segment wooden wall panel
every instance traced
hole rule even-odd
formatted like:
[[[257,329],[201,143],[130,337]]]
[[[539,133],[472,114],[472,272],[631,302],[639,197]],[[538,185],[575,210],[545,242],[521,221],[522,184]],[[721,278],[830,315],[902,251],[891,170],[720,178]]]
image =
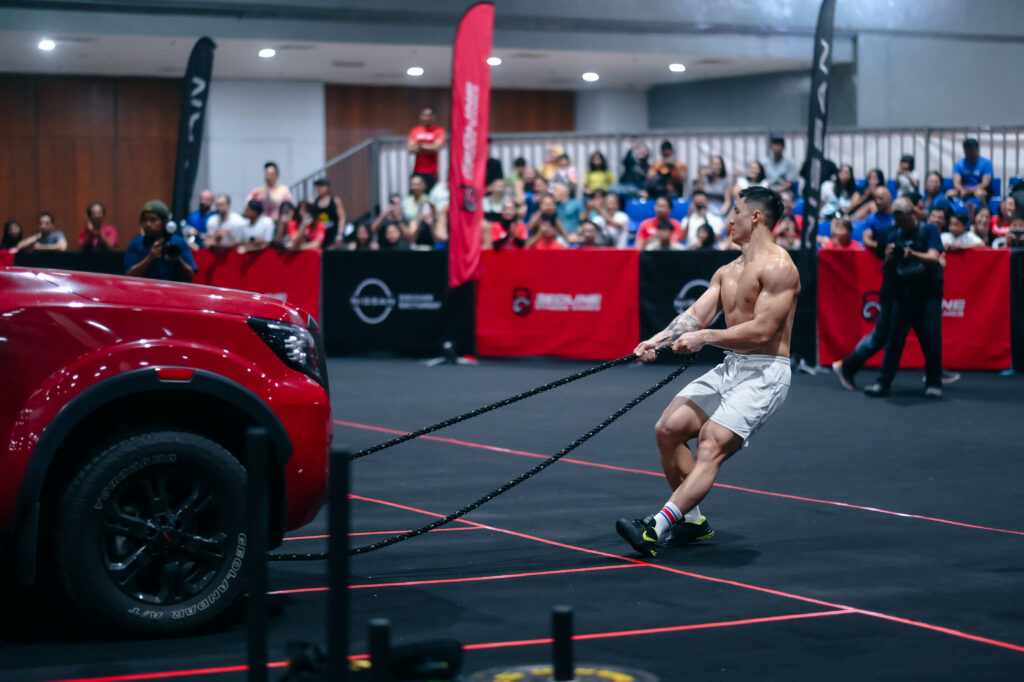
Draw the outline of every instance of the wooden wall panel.
[[[113,138],[115,134],[115,102],[114,95],[115,83],[114,79],[59,77],[39,78],[37,89],[38,115],[38,133],[41,138],[54,137],[67,137],[90,138],[96,137]]]
[[[38,169],[38,145],[35,136],[7,136],[0,133],[0,224],[14,218],[21,224],[26,235],[36,231],[37,219],[39,209],[37,173]]]
[[[328,84],[325,90],[327,158],[331,158],[369,138],[384,135],[404,135],[416,124],[419,111],[426,105],[436,106],[439,124],[450,129],[450,92],[448,88],[408,88]],[[491,102],[491,133],[572,131],[575,126],[575,94],[567,91],[494,90]]]

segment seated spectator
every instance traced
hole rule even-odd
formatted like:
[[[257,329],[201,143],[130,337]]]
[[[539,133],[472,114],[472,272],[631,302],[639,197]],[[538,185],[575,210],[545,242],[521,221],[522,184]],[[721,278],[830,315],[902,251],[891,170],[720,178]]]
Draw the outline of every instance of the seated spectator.
[[[409,251],[411,248],[410,244],[404,237],[401,229],[397,223],[393,222],[389,222],[383,228],[382,235],[382,239],[379,244],[379,250],[384,251]]]
[[[849,211],[852,201],[859,196],[852,167],[848,164],[843,164],[838,169],[836,177],[822,183],[821,194],[821,203],[822,207],[820,215],[821,219],[829,219],[833,216],[846,215]]]
[[[279,213],[278,218],[275,222],[275,236],[273,242],[274,245],[286,248],[289,235],[288,227],[295,217],[295,207],[289,202],[284,202],[279,208]]]
[[[855,196],[851,202],[849,214],[853,220],[861,220],[878,210],[875,202],[876,190],[880,188],[886,188],[886,184],[884,174],[881,170],[876,168],[869,171],[866,180],[866,186],[863,192]],[[891,203],[891,192],[890,195],[889,193]]]
[[[1024,247],[1024,216],[1015,216],[1012,221],[1009,230],[1004,238],[1004,245],[1008,248],[1019,248]]]
[[[510,191],[511,195],[518,205],[524,204],[525,200],[525,196],[527,192],[532,192],[532,184],[537,174],[536,170],[526,164],[526,160],[519,156],[515,161],[515,169],[506,180],[506,189]]]
[[[696,239],[690,242],[690,250],[713,250],[717,249],[715,232],[708,223],[704,223],[698,226],[696,234]]]
[[[234,245],[237,230],[246,224],[246,220],[238,213],[231,211],[231,198],[225,194],[220,194],[215,201],[215,213],[206,221],[207,235],[204,241],[204,246],[209,249],[228,247]],[[292,203],[286,202],[290,209]]]
[[[949,211],[941,207],[934,207],[929,213],[927,219],[927,223],[931,224],[937,227],[941,234],[947,231],[950,213]]]
[[[531,166],[526,166],[522,172],[522,178],[523,190],[524,192],[533,193],[537,178],[540,178],[538,170]]]
[[[803,221],[803,216],[796,215],[794,211],[795,205],[795,198],[792,191],[786,190],[779,193],[783,203],[783,213],[780,217],[788,217],[792,219],[796,226],[796,232],[798,236],[802,233]]]
[[[101,203],[95,202],[87,206],[85,224],[78,236],[78,244],[83,252],[90,252],[116,250],[118,246],[118,233],[115,227],[105,222],[105,206]]]
[[[416,218],[419,214],[423,204],[428,201],[427,190],[427,184],[423,177],[419,175],[414,175],[410,180],[410,193],[402,202],[402,210],[405,221],[410,222]]]
[[[682,196],[687,177],[687,168],[685,164],[677,161],[672,143],[668,140],[664,140],[661,145],[661,158],[651,166],[647,174],[645,186],[648,196],[654,198],[663,197],[676,198]]]
[[[260,201],[263,207],[263,216],[271,220],[276,220],[279,210],[279,206],[285,201],[294,203],[289,187],[278,183],[279,177],[279,169],[276,163],[271,160],[264,164],[265,185],[252,190],[247,198],[247,201]]]
[[[498,219],[490,223],[489,228],[482,231],[484,248],[492,248],[496,250],[512,250],[524,248],[529,237],[528,227],[518,219],[518,211],[515,202],[511,199],[506,199],[503,205],[501,214]]]
[[[656,218],[657,222],[655,232],[652,238],[647,240],[643,248],[646,251],[655,251],[666,250],[679,251],[684,250],[684,246],[680,243],[675,234],[676,226],[670,218]]]
[[[546,180],[551,181],[555,175],[559,167],[559,159],[564,152],[563,148],[558,145],[551,145],[547,150],[545,154],[545,158],[544,162],[538,170],[538,174]]]
[[[379,249],[379,244],[373,238],[373,233],[369,226],[364,222],[360,222],[355,225],[352,239],[345,243],[344,249],[352,251],[374,251]]]
[[[23,233],[21,225],[15,220],[9,220],[4,224],[3,235],[0,241],[0,250],[5,250],[16,249],[23,237]]]
[[[764,184],[778,192],[792,189],[793,185],[797,180],[797,168],[795,162],[791,158],[784,156],[785,140],[782,136],[773,136],[770,140],[770,154],[760,161],[765,175]]]
[[[897,197],[903,197],[918,190],[919,186],[919,180],[915,170],[915,160],[914,156],[907,154],[900,157],[899,167],[896,178],[897,190]]]
[[[591,156],[589,162],[589,169],[584,178],[584,194],[589,197],[597,190],[607,191],[610,186],[614,183],[614,177],[608,168],[607,160],[601,152],[595,151]]]
[[[618,187],[618,192],[632,196],[644,191],[646,195],[645,187],[649,168],[649,151],[646,145],[638,141],[627,153],[622,162],[623,170],[619,178]]]
[[[528,165],[524,157],[517,157],[513,163],[513,171],[505,178],[508,185],[509,185],[514,189],[516,185],[524,182],[524,174]]]
[[[958,251],[981,247],[985,245],[981,238],[968,228],[969,221],[966,213],[953,213],[949,219],[949,231],[941,233],[941,239],[944,249],[948,251]]]
[[[966,138],[962,146],[965,158],[958,160],[954,166],[953,178],[954,188],[948,193],[952,196],[961,198],[974,206],[978,206],[987,202],[991,191],[991,187],[994,171],[992,163],[989,159],[980,156],[979,143],[975,138]]]
[[[526,243],[525,248],[539,250],[561,250],[567,248],[564,236],[560,236],[557,216],[553,216],[547,215],[543,217],[539,210],[536,216],[541,216],[537,224],[537,227],[533,234]]]
[[[999,203],[998,216],[993,219],[992,224],[992,232],[997,236],[1002,237],[1006,235],[1017,212],[1016,200],[1012,195],[1008,195]]]
[[[983,206],[976,212],[971,228],[974,234],[980,238],[984,246],[991,247],[996,237],[992,230],[992,217],[991,212],[987,207]]]
[[[733,183],[726,195],[725,210],[723,210],[723,214],[729,210],[741,191],[751,186],[765,186],[765,173],[762,164],[758,161],[752,161],[748,164],[745,175],[738,169],[733,173],[734,178]]]
[[[42,212],[39,217],[37,234],[24,238],[16,247],[21,251],[33,250],[38,251],[67,251],[67,241],[63,232],[56,229],[54,216],[48,212]]]
[[[418,250],[432,250],[436,243],[446,241],[448,235],[439,231],[438,212],[434,205],[428,201],[422,205],[419,216],[410,222],[404,236],[412,248]]]
[[[852,224],[849,218],[843,217],[832,219],[831,226],[831,237],[818,237],[821,248],[825,250],[836,250],[861,251],[865,249],[859,242],[852,240]]]
[[[701,225],[707,224],[717,233],[721,233],[723,226],[723,222],[720,216],[710,211],[710,200],[704,191],[698,190],[693,193],[687,215],[683,220],[681,226],[684,231],[686,244],[693,246],[697,241],[697,231]]]
[[[708,201],[708,210],[713,214],[721,215],[725,204],[726,196],[729,190],[729,183],[724,160],[720,155],[712,156],[708,167],[700,173],[704,192]]]
[[[325,231],[323,243],[323,248],[329,248],[335,245],[343,234],[346,224],[346,212],[341,198],[332,192],[331,183],[326,177],[320,177],[314,183],[317,195],[311,207],[315,214],[316,220],[324,225]]]
[[[284,245],[285,249],[291,251],[314,250],[322,248],[325,239],[326,231],[325,225],[314,217],[312,208],[309,202],[303,201],[298,204],[294,212],[294,217],[287,225],[287,235]]]
[[[684,242],[684,233],[680,224],[670,217],[671,211],[671,201],[665,197],[660,197],[655,202],[655,216],[642,221],[637,230],[635,243],[638,250],[643,250],[646,246],[648,241],[653,238],[661,221],[666,218],[673,226],[673,239],[677,242]]]
[[[402,200],[399,194],[392,194],[389,198],[389,202],[371,226],[371,231],[376,237],[376,241],[381,248],[384,248],[384,236],[386,228],[392,224],[396,225],[399,229],[399,233],[403,235],[408,231],[408,224],[405,219],[402,207]]]
[[[182,233],[191,246],[196,242],[201,246],[207,231],[207,221],[214,213],[214,207],[215,197],[212,191],[208,189],[200,191],[198,208],[187,216],[183,228]]]
[[[164,202],[157,200],[151,200],[144,205],[140,214],[140,225],[142,234],[131,240],[124,254],[124,269],[128,276],[143,277],[162,280],[190,282],[198,270],[190,248],[179,235],[167,235],[166,228],[169,221],[169,210]]]
[[[926,175],[924,190],[922,197],[922,202],[926,216],[937,205],[941,205],[944,209],[948,207],[948,201],[942,191],[942,187],[944,180],[941,174],[936,171],[931,171]]]
[[[585,220],[581,222],[577,235],[578,239],[575,245],[576,248],[589,248],[606,246],[602,240],[600,232],[596,224],[589,220]]]
[[[505,198],[505,181],[502,179],[497,179],[490,183],[487,188],[487,192],[484,197],[482,202],[483,210],[483,219],[488,222],[492,222],[500,218]]]
[[[551,193],[557,204],[557,213],[563,228],[571,235],[577,231],[584,211],[584,205],[580,200],[570,198],[570,188],[563,183],[555,182],[552,186]]]
[[[273,220],[269,216],[263,215],[264,209],[262,202],[258,200],[250,200],[247,204],[243,213],[244,223],[235,229],[234,239],[238,254],[261,251],[272,244],[275,236],[276,226]]]
[[[909,193],[904,197],[912,204],[915,215],[919,222],[923,221],[926,217],[922,200],[921,199],[921,195],[915,191]]]
[[[775,243],[780,246],[787,249],[794,250],[800,248],[800,241],[797,235],[796,223],[791,216],[783,216],[779,220],[773,232],[773,238]]]
[[[892,201],[891,194],[884,185],[875,188],[874,199],[870,202],[878,209],[866,219],[866,224],[862,238],[864,247],[873,251],[881,257],[884,252],[884,246],[889,233],[895,224],[895,220],[892,210]]]
[[[595,193],[592,203],[592,209],[588,212],[588,216],[601,230],[607,244],[619,248],[624,248],[628,245],[629,233],[629,216],[620,209],[618,194],[608,193],[599,198],[599,193]]]
[[[564,184],[568,187],[570,194],[574,194],[579,180],[578,173],[575,167],[572,166],[568,155],[564,153],[558,157],[556,170],[550,181],[553,185],[559,183]]]
[[[501,179],[505,177],[501,160],[495,156],[491,145],[492,139],[488,136],[488,142],[490,153],[486,163],[485,178],[485,186],[491,184],[494,180]]]

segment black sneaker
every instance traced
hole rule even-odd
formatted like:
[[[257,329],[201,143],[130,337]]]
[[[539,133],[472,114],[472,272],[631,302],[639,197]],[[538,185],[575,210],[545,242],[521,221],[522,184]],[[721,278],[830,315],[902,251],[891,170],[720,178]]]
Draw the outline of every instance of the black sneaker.
[[[872,397],[885,397],[889,395],[889,388],[877,382],[865,388],[864,391],[865,395]]]
[[[668,547],[676,547],[710,539],[714,536],[715,532],[709,525],[705,516],[701,516],[700,522],[683,521],[674,525],[659,538],[659,544]]]
[[[645,523],[644,519],[635,519],[631,521],[625,518],[621,518],[616,521],[616,530],[637,552],[650,557],[656,556],[656,546],[658,542],[658,538],[653,520]]]

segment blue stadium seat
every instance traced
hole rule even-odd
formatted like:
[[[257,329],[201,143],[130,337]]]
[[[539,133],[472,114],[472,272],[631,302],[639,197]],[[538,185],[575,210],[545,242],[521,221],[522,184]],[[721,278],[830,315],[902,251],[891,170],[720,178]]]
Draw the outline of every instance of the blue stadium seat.
[[[998,215],[999,206],[1001,202],[1001,198],[997,197],[993,197],[989,199],[988,206],[990,210],[993,215]]]
[[[797,199],[794,203],[794,207],[793,209],[794,215],[803,216],[804,205],[805,203],[804,199]]]
[[[691,202],[687,199],[677,199],[672,202],[672,206],[670,214],[670,217],[681,222],[686,217]]]
[[[1012,188],[1019,183],[1024,180],[1024,176],[1014,176],[1010,178],[1009,184],[1009,188],[1012,192]]]
[[[857,220],[855,221],[851,221],[852,226],[851,239],[855,241],[862,242],[863,240],[863,234],[867,225],[867,220]]]
[[[993,177],[991,185],[991,195],[996,197],[1001,196],[1001,179],[997,177]]]
[[[818,225],[818,236],[825,237],[830,237],[830,228],[831,220],[823,220]]]
[[[947,192],[949,190],[954,188],[954,184],[952,178],[944,178],[941,189],[943,193]]]
[[[863,192],[867,185],[866,179],[855,179],[856,188],[858,192]]]
[[[886,181],[886,187],[890,192],[893,198],[896,198],[898,194],[898,186],[895,180],[890,179]]]
[[[654,217],[655,213],[654,205],[656,201],[649,199],[631,199],[626,202],[625,212],[633,223],[638,224],[646,219]]]

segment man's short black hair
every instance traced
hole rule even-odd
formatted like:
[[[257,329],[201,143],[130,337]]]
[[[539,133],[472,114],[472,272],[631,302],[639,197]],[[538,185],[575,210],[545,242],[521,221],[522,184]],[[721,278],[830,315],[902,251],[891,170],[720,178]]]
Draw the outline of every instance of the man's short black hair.
[[[314,186],[330,186],[331,184],[329,180],[325,177],[321,177],[314,181]]]
[[[524,157],[518,157],[514,160],[513,165],[515,167],[524,167],[528,164]]]
[[[784,148],[785,144],[785,140],[784,137],[776,135],[770,136],[770,145],[777,144],[781,144]]]
[[[906,154],[900,157],[900,163],[907,163],[910,171],[913,171],[915,168],[915,156],[908,154]]]
[[[264,165],[264,170],[265,170],[272,167],[279,173],[279,168],[275,161],[267,161]]]
[[[950,219],[955,218],[960,221],[963,225],[968,226],[970,223],[967,214],[962,212],[954,212],[947,217],[947,221]]]
[[[39,218],[47,217],[50,219],[51,223],[56,223],[54,215],[50,212],[46,211],[44,211],[39,214]]]
[[[264,211],[264,204],[262,201],[255,199],[248,201],[247,207],[253,211],[258,215],[262,215]]]
[[[697,197],[698,196],[702,196],[707,197],[707,195],[705,191],[700,189],[697,189],[692,192],[691,196],[691,200]]]
[[[771,188],[759,186],[752,186],[740,191],[739,196],[747,204],[753,206],[761,211],[765,219],[766,225],[770,231],[776,226],[783,212],[783,203],[779,194]]]
[[[666,139],[661,144],[660,148],[663,153],[666,150],[675,150],[671,141]]]
[[[670,218],[660,218],[657,224],[656,230],[667,229],[671,231],[675,230],[673,225]]]
[[[964,149],[971,148],[979,148],[979,143],[977,139],[973,138],[966,138],[962,145]]]

